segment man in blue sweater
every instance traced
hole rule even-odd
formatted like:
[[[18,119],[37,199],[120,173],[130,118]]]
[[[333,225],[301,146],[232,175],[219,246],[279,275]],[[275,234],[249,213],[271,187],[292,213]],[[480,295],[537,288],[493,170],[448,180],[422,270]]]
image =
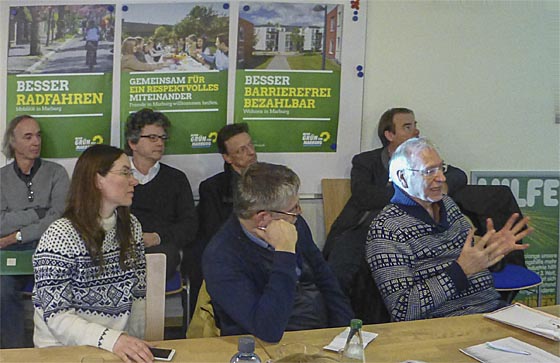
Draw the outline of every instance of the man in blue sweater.
[[[252,334],[266,342],[276,342],[281,339],[284,331],[320,328],[347,325],[353,316],[349,303],[313,240],[309,227],[301,215],[298,194],[300,182],[298,176],[291,170],[284,166],[265,163],[255,163],[247,168],[241,176],[234,195],[233,214],[210,242],[203,255],[203,272],[222,335]]]
[[[493,286],[493,280],[488,268],[498,262],[511,251],[527,249],[528,245],[516,243],[533,231],[527,227],[528,217],[517,220],[520,214],[513,214],[502,229],[496,232],[491,218],[487,220],[487,233],[479,238],[474,236],[474,230],[451,198],[444,194],[445,173],[446,167],[432,143],[422,138],[413,138],[402,143],[392,155],[389,167],[390,177],[395,187],[395,192],[390,202],[371,223],[366,244],[366,255],[373,276],[393,321],[409,320],[487,312],[505,305]]]

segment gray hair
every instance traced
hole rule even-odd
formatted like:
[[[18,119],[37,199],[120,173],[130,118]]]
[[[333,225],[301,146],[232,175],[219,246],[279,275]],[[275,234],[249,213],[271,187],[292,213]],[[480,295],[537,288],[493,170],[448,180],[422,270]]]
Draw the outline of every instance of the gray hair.
[[[145,108],[129,115],[125,127],[125,137],[126,141],[124,150],[128,155],[132,155],[132,151],[128,142],[135,144],[139,142],[142,130],[146,125],[154,125],[162,127],[166,133],[171,124],[168,118],[163,113],[147,108]]]
[[[13,159],[15,156],[15,152],[12,145],[15,142],[14,137],[15,137],[14,133],[15,129],[19,123],[26,119],[30,119],[35,120],[32,116],[28,115],[21,115],[13,118],[9,123],[5,131],[2,144],[2,153],[9,159]]]
[[[422,137],[418,138],[415,137],[407,140],[400,145],[399,146],[392,155],[389,166],[389,177],[391,181],[400,187],[402,187],[401,183],[396,172],[407,169],[413,169],[417,168],[418,156],[423,150],[433,150],[437,152],[437,148],[432,142],[427,139]]]
[[[233,201],[233,209],[236,216],[240,218],[247,219],[251,217],[257,212],[265,210],[281,210],[287,207],[291,200],[298,195],[300,183],[300,179],[292,170],[285,166],[261,162],[257,162],[248,167],[242,174],[238,182]]]

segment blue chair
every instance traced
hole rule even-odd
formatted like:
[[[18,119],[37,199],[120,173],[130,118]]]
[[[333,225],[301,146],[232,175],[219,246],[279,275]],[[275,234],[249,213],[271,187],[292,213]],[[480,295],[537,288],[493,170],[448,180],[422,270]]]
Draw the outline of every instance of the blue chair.
[[[492,272],[494,280],[494,285],[497,291],[509,292],[507,296],[507,302],[511,303],[516,292],[520,290],[525,290],[536,289],[537,297],[537,306],[541,307],[541,295],[540,286],[543,282],[541,277],[536,273],[522,266],[511,264],[506,264],[503,269],[497,272]]]
[[[168,296],[174,295],[180,293],[185,296],[182,296],[182,301],[185,301],[187,312],[190,308],[190,285],[187,275],[184,279],[181,275],[180,271],[176,271],[172,278],[166,282],[165,295]],[[190,315],[186,313],[186,327],[190,322]]]

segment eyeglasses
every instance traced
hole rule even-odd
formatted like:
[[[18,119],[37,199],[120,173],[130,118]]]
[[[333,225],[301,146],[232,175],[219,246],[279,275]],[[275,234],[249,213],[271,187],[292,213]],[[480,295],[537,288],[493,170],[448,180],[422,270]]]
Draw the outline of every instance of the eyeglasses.
[[[421,173],[424,177],[431,178],[435,177],[437,175],[438,171],[442,171],[442,173],[446,173],[449,166],[445,163],[441,163],[443,164],[440,166],[424,169],[415,169],[407,168],[406,170],[414,171],[417,172]]]
[[[293,217],[298,217],[301,213],[301,207],[299,203],[299,202],[289,211],[269,210],[267,211],[269,212],[281,214]],[[264,211],[266,210],[262,210],[257,213],[259,213]]]
[[[165,141],[169,140],[169,136],[165,134],[164,135],[150,134],[148,135],[140,135],[140,138],[147,138],[152,142],[157,142],[159,138],[160,139],[164,142],[167,142]]]
[[[113,171],[107,171],[110,173],[116,174],[130,178],[131,177],[134,175],[132,169],[121,169],[123,170]]]
[[[32,181],[28,181],[26,184],[28,191],[28,195],[27,197],[29,202],[33,202],[34,200],[34,192],[31,188],[33,184]]]

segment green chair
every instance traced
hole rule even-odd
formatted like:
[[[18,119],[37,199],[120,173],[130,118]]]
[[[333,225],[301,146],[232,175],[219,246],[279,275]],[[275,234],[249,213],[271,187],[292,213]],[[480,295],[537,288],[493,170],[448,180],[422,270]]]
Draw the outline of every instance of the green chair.
[[[0,250],[0,275],[33,275],[33,269],[32,260],[35,250],[11,251],[13,250]]]
[[[0,275],[34,275],[32,260],[35,249],[32,250],[15,251],[11,250],[0,250]],[[27,284],[23,287],[22,292],[25,296],[31,296],[34,285],[34,280],[30,278]]]

